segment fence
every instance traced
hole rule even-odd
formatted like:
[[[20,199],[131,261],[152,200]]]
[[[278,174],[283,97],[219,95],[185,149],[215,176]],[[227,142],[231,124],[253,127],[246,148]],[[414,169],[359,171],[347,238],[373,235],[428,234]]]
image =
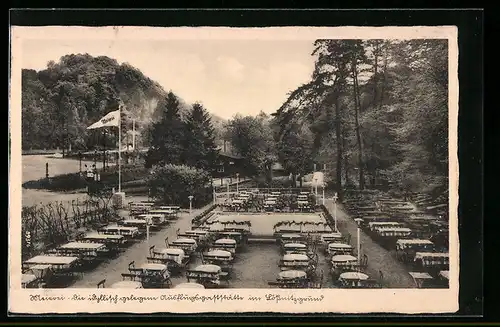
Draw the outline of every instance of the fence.
[[[113,221],[118,217],[111,205],[109,199],[102,198],[83,201],[65,201],[46,203],[46,204],[23,207],[21,215],[22,235],[24,235],[24,239],[22,243],[22,255],[23,259],[36,254],[66,241],[80,233],[80,228],[95,228],[108,222]]]

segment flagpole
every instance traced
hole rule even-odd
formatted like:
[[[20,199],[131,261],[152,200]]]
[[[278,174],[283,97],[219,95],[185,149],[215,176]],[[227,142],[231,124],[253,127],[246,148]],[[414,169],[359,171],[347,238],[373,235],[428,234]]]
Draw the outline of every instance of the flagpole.
[[[118,163],[118,175],[119,179],[118,184],[118,190],[121,194],[121,104],[119,107],[119,121],[118,125],[119,129],[119,137],[118,152],[119,156]]]

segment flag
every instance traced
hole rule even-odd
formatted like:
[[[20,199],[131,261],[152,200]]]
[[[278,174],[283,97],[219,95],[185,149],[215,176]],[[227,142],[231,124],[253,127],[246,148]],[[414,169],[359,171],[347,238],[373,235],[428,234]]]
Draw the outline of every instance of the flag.
[[[90,125],[87,129],[96,129],[110,126],[114,126],[118,127],[119,126],[120,118],[120,110],[116,110],[111,112],[107,114],[94,124]]]

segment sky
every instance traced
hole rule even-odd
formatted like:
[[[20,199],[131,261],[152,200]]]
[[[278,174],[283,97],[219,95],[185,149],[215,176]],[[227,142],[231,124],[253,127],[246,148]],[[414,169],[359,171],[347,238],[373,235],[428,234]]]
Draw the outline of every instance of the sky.
[[[166,91],[170,90],[189,103],[200,102],[211,112],[223,118],[231,118],[237,113],[244,115],[255,115],[262,111],[266,113],[274,113],[287,98],[287,94],[302,84],[310,81],[315,59],[311,54],[313,50],[313,40],[265,40],[252,39],[200,40],[193,39],[177,40],[129,40],[119,39],[115,40],[69,39],[29,39],[22,42],[22,67],[37,70],[45,69],[48,61],[53,60],[57,62],[61,56],[73,53],[87,53],[93,56],[107,56],[115,59],[120,63],[126,62],[142,71],[146,76],[160,83]]]

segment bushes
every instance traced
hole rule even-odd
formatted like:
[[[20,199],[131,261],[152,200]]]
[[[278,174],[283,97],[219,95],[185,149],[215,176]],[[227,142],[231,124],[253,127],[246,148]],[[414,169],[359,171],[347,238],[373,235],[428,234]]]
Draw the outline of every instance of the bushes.
[[[150,191],[150,195],[158,201],[165,204],[173,204],[185,207],[189,207],[189,195],[194,196],[193,201],[193,207],[201,207],[210,201],[212,197],[212,190],[210,186],[211,178],[209,173],[203,170],[183,165],[176,165],[168,164],[164,166],[157,166],[153,167],[147,181]]]

